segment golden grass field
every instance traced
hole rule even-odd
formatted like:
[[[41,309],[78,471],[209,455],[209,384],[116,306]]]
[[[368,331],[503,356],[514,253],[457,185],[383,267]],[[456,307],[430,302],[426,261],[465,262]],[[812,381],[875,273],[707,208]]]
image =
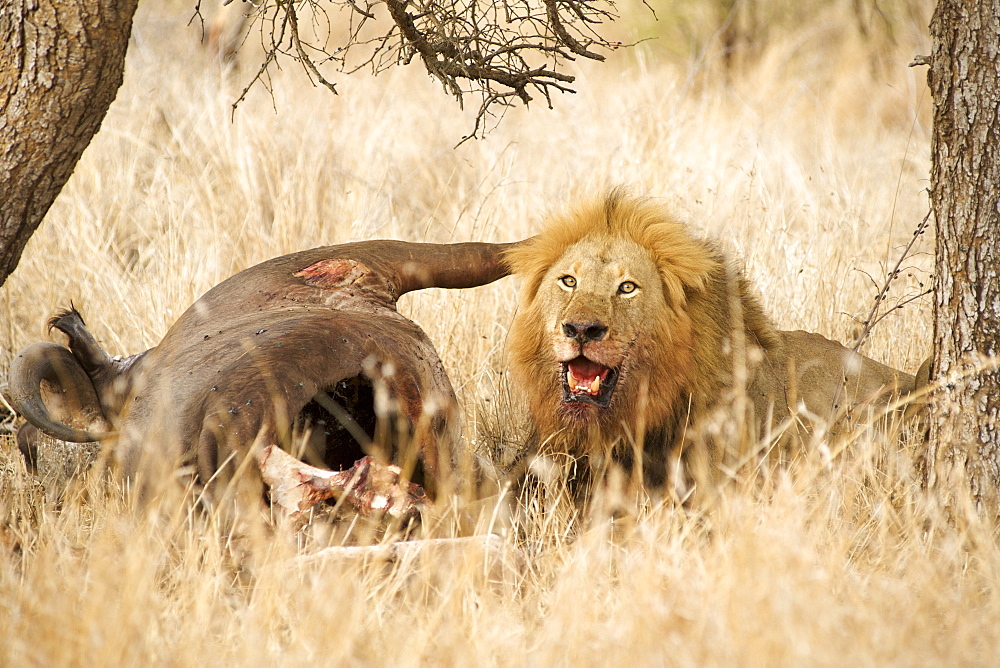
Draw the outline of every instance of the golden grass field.
[[[72,299],[111,354],[134,353],[154,344],[190,303],[215,283],[260,260],[307,247],[380,237],[418,241],[513,240],[533,234],[544,214],[618,183],[667,202],[697,230],[716,237],[742,259],[779,327],[809,329],[845,341],[856,335],[878,286],[928,209],[930,105],[922,68],[907,68],[913,56],[929,52],[929,1],[889,16],[893,35],[864,41],[853,27],[850,3],[842,1],[771,35],[755,57],[724,78],[710,50],[680,54],[655,41],[613,54],[605,65],[578,63],[578,94],[511,111],[486,138],[454,146],[473,125],[474,98],[464,113],[415,65],[374,78],[362,74],[339,80],[340,97],[311,86],[303,72],[289,61],[273,80],[273,98],[257,87],[233,116],[231,105],[257,64],[250,48],[236,67],[223,67],[200,47],[185,11],[143,6],[137,16],[123,87],[98,134],[0,293],[0,370],[26,345],[46,338],[45,321]],[[140,516],[124,509],[119,492],[92,478],[60,500],[42,498],[8,451],[0,503],[0,665],[586,665],[978,665],[996,663],[1000,637],[1000,554],[990,524],[960,513],[947,523],[919,486],[917,445],[862,433],[847,442],[820,439],[804,462],[736,485],[699,508],[651,508],[625,528],[598,521],[577,532],[543,519],[527,529],[526,567],[496,582],[480,558],[404,561],[393,566],[293,560],[325,544],[322,530],[297,534],[281,525],[265,536],[230,537],[211,518],[168,504]],[[505,433],[504,339],[516,304],[517,280],[511,278],[463,292],[432,290],[405,297],[400,305],[434,340],[461,399],[469,444]],[[912,371],[930,351],[930,302],[926,297],[881,321],[863,350],[880,361]],[[929,284],[934,240],[923,239],[890,293],[890,304]],[[645,15],[615,29],[631,40],[658,26]]]

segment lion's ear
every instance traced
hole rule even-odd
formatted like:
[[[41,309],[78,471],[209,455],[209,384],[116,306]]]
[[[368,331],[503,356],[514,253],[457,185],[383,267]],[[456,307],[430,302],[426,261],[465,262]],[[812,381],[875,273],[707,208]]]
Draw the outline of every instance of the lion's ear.
[[[502,260],[511,273],[520,276],[524,279],[524,292],[527,297],[534,298],[544,276],[552,264],[558,260],[564,249],[550,239],[540,236],[535,236],[516,243],[502,253]]]
[[[700,293],[707,289],[712,277],[721,270],[721,262],[710,249],[700,244],[695,243],[679,248],[675,248],[667,255],[661,255],[657,263],[667,296],[671,304],[684,305],[689,296]]]
[[[660,207],[647,206],[640,210],[641,215],[636,215],[632,235],[638,244],[646,250],[661,275],[666,295],[672,304],[683,305],[689,296],[702,292],[708,288],[713,276],[717,275],[722,269],[723,256],[710,242],[694,237],[686,225],[676,220]]]

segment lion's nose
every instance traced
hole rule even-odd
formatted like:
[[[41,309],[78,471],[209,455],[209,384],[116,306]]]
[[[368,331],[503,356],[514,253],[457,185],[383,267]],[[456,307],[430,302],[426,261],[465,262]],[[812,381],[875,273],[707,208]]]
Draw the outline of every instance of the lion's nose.
[[[564,334],[568,337],[576,340],[582,344],[589,342],[602,340],[606,336],[609,327],[599,322],[580,323],[578,322],[564,322],[562,326]]]

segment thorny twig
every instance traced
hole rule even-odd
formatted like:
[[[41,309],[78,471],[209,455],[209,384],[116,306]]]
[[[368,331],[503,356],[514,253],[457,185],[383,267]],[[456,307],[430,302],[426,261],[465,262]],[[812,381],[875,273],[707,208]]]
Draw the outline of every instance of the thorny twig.
[[[892,270],[888,273],[882,285],[876,295],[871,310],[863,323],[863,328],[851,349],[857,353],[876,324],[893,312],[902,308],[906,305],[932,292],[932,287],[903,299],[886,311],[879,313],[882,304],[887,299],[887,295],[892,283],[900,274],[902,263],[909,255],[917,241],[926,231],[931,213],[929,210],[923,220],[919,223]]]
[[[417,60],[462,106],[466,93],[479,94],[480,102],[473,131],[465,139],[484,134],[486,117],[519,101],[526,105],[538,94],[551,106],[551,92],[571,92],[575,77],[562,71],[566,63],[578,57],[601,61],[606,57],[597,50],[612,50],[623,45],[603,38],[596,32],[597,28],[617,18],[611,0],[261,0],[251,11],[251,16],[260,26],[261,41],[265,54],[263,64],[242,92],[234,107],[244,100],[249,90],[264,79],[283,55],[300,64],[312,79],[337,92],[323,68],[331,64],[339,72],[348,73],[369,67],[374,74]],[[343,34],[336,28],[339,24],[331,19],[330,10],[345,11]],[[303,19],[307,14],[314,18],[310,26]]]

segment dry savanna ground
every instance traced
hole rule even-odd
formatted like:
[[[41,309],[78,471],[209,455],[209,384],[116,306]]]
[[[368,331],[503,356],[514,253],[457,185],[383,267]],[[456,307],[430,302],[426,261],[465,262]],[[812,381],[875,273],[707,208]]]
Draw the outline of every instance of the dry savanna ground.
[[[819,3],[792,25],[776,25],[727,71],[704,32],[672,28],[706,20],[684,2],[654,20],[639,11],[616,29],[627,39],[658,31],[664,38],[613,55],[607,64],[577,64],[578,94],[511,111],[486,138],[454,146],[473,123],[415,65],[374,78],[362,74],[342,79],[335,99],[289,62],[232,114],[231,105],[257,65],[251,48],[229,67],[203,52],[184,9],[144,5],[137,16],[124,85],[102,128],[0,294],[0,370],[30,342],[44,339],[46,317],[72,300],[111,353],[134,353],[154,344],[187,306],[213,284],[258,261],[302,248],[379,237],[424,241],[513,240],[532,234],[547,211],[617,183],[666,201],[698,231],[714,236],[739,255],[780,327],[811,329],[845,341],[856,334],[883,277],[927,211],[930,103],[921,70],[905,66],[914,55],[927,52],[928,3],[892,3],[865,13],[866,37],[848,1]],[[542,517],[501,539],[524,548],[525,564],[496,576],[478,554],[385,563],[295,560],[333,540],[317,527],[299,533],[280,525],[265,535],[230,536],[211,517],[168,504],[138,515],[123,508],[120,493],[98,478],[84,480],[61,497],[41,495],[5,443],[0,511],[0,665],[187,665],[212,661],[241,665],[440,664],[529,665],[951,665],[991,663],[1000,644],[1000,555],[990,526],[960,512],[946,522],[919,486],[917,442],[862,433],[843,439],[822,438],[790,469],[747,476],[699,508],[645,507],[625,527],[598,520],[576,528]],[[504,339],[515,307],[517,280],[460,292],[434,290],[409,296],[400,305],[434,340],[462,400],[467,441],[479,447],[514,432],[504,375]],[[929,301],[924,297],[878,324],[864,350],[881,361],[913,371],[930,349]],[[932,239],[923,239],[890,292],[889,306],[916,293],[929,281]]]

